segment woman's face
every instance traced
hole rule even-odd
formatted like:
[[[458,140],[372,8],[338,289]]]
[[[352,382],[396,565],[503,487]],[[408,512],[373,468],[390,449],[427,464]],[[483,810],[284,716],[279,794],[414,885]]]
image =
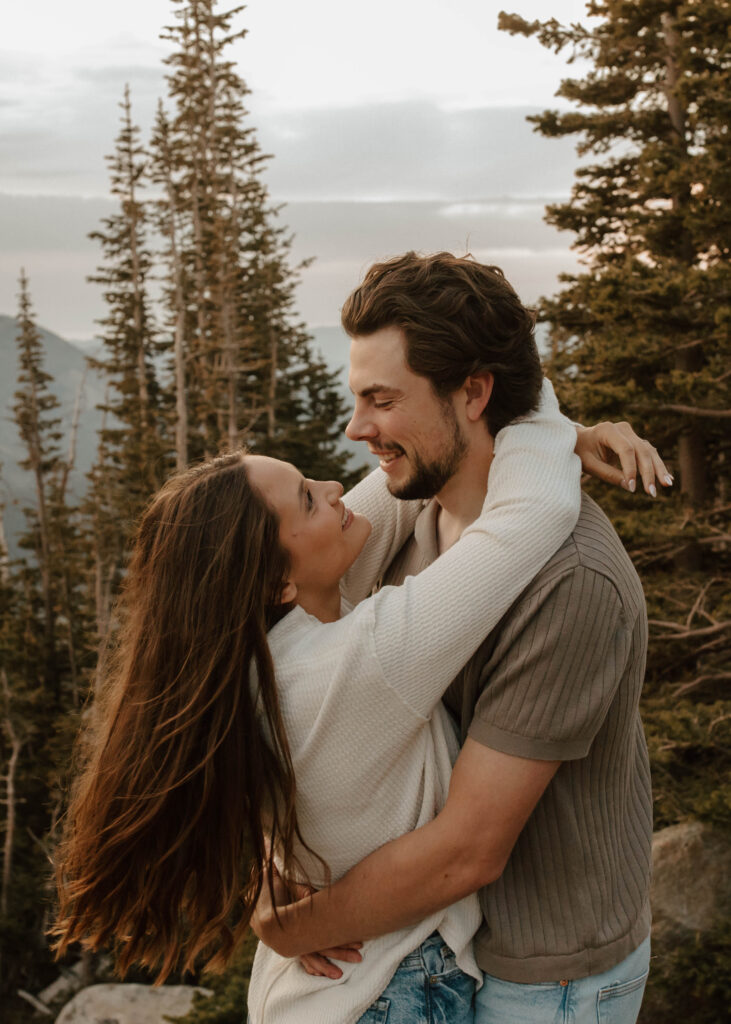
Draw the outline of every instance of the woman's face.
[[[333,589],[361,551],[371,531],[371,524],[364,516],[355,514],[345,507],[341,499],[343,492],[342,485],[334,481],[315,481],[307,479],[291,464],[265,456],[247,455],[245,459],[246,470],[250,481],[277,515],[280,522],[280,539],[291,560],[290,579],[295,585],[299,596],[323,594]]]

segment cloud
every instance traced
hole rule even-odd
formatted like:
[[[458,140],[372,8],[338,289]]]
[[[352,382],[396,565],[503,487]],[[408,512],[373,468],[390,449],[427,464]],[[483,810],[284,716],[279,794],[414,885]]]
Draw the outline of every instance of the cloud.
[[[98,244],[88,239],[88,232],[98,227],[102,217],[110,216],[115,210],[115,203],[110,199],[81,199],[77,198],[40,196],[31,197],[0,194],[0,253],[12,253],[20,250],[37,253],[67,249],[70,253],[87,252],[97,256]]]
[[[341,109],[286,111],[272,109],[252,96],[250,124],[255,125],[263,151],[276,155],[263,172],[275,198],[287,200],[354,200],[440,199],[454,202],[477,201],[509,195],[536,196],[568,194],[576,161],[571,140],[545,140],[535,135],[525,120],[528,108],[483,108],[445,111],[432,101],[385,103]],[[109,152],[119,129],[119,102],[126,80],[132,83],[133,117],[147,136],[158,97],[164,93],[161,73],[144,65],[138,78],[135,63],[107,67],[78,67],[60,88],[58,104],[48,109],[40,102],[21,119],[0,109],[0,136],[6,136],[5,190],[29,193],[28,181],[33,181],[33,191],[60,194],[56,178],[60,172],[77,173],[76,194],[104,195],[108,189],[104,154]]]
[[[445,111],[432,102],[405,102],[340,109],[297,112],[252,112],[264,150],[277,154],[265,173],[275,195],[301,200],[314,198],[429,199],[471,200],[510,195],[568,194],[576,159],[571,140],[545,140],[535,135],[524,117],[535,110],[527,108],[485,108]]]
[[[72,70],[75,77],[79,82],[112,87],[118,92],[119,83],[133,83],[135,92],[145,92],[147,87],[153,87],[159,88],[163,80],[164,70],[158,63],[153,66],[138,64],[127,64],[87,67],[78,67]]]

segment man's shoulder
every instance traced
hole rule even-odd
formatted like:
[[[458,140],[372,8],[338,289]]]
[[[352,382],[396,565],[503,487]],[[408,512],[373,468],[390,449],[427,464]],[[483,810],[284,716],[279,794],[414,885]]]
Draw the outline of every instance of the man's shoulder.
[[[575,528],[566,540],[537,574],[518,599],[518,603],[526,599],[533,599],[541,592],[551,591],[566,576],[599,577],[610,582],[615,589],[622,605],[635,609],[643,600],[641,584],[631,560],[611,522],[597,503],[583,492],[580,513]]]

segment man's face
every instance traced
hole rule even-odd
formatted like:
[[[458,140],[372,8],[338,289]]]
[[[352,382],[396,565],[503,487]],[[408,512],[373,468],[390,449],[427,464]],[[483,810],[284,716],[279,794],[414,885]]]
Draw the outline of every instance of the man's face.
[[[461,429],[451,400],[437,397],[428,379],[412,371],[407,365],[405,340],[402,330],[388,326],[371,335],[354,337],[351,344],[349,384],[355,399],[355,409],[345,432],[350,439],[366,441],[370,450],[379,457],[381,467],[388,476],[388,487],[392,494],[401,499],[429,498],[437,494],[456,471],[467,449],[467,442]]]

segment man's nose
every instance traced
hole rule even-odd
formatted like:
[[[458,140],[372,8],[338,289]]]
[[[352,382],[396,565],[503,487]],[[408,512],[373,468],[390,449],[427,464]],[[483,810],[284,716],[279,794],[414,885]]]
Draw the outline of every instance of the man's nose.
[[[366,414],[356,408],[350,420],[345,429],[346,436],[352,440],[363,440],[375,437],[378,431],[374,424]]]

